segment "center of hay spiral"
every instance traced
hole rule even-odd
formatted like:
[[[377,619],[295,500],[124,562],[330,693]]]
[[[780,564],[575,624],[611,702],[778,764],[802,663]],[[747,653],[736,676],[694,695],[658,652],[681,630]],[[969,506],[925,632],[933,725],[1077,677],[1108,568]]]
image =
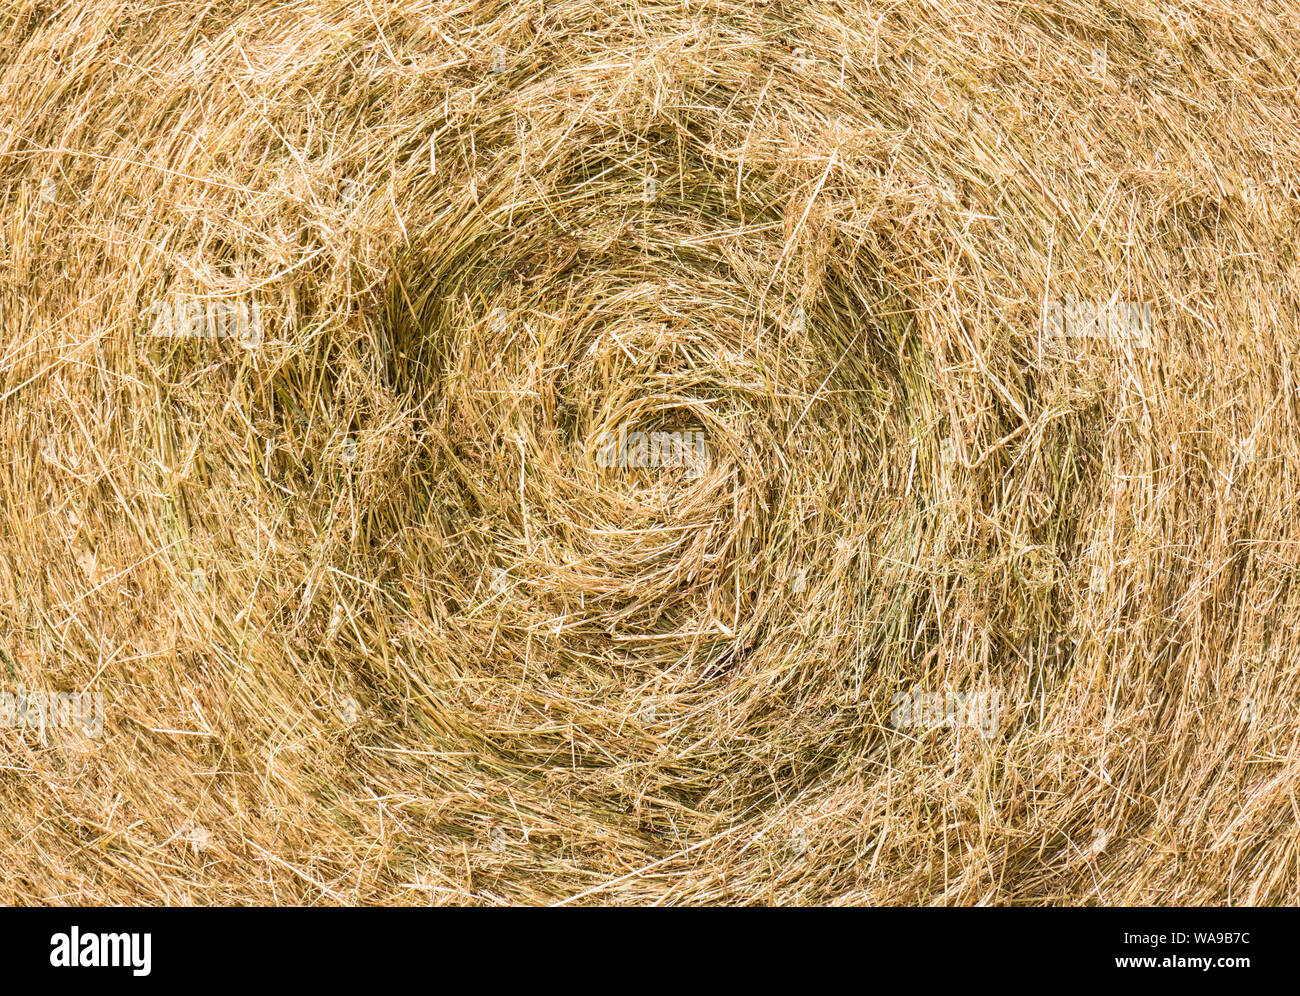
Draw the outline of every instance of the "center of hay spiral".
[[[508,688],[543,714],[619,733],[620,751],[653,758],[663,734],[717,736],[720,714],[731,715],[735,732],[777,727],[781,715],[761,688],[770,681],[858,691],[870,667],[863,639],[873,531],[899,527],[899,505],[889,503],[891,455],[907,447],[909,390],[899,373],[907,323],[890,318],[885,291],[861,256],[831,264],[815,289],[772,277],[784,241],[773,189],[723,190],[699,150],[671,164],[647,161],[640,175],[595,143],[528,185],[517,182],[527,164],[499,162],[489,181],[423,231],[394,269],[384,320],[397,386],[425,402],[428,436],[445,442],[428,455],[445,546],[433,570],[444,584],[455,658],[485,678],[488,699]],[[730,767],[747,767],[753,754],[728,750],[724,739],[698,785],[679,779],[673,793],[704,790]],[[730,229],[747,252],[717,242],[716,232]],[[593,743],[591,763],[600,766],[605,748]],[[860,650],[844,654],[845,634]]]

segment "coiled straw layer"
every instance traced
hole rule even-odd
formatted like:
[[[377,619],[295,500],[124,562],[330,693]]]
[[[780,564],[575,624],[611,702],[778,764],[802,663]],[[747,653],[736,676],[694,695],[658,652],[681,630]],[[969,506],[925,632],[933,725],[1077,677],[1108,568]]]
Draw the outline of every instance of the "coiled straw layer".
[[[1296,475],[1297,10],[1290,4],[1069,6],[830,3],[268,3],[157,9],[111,0],[48,6],[21,0],[0,16],[0,308],[4,332],[0,416],[14,456],[0,486],[0,650],[10,686],[103,693],[103,736],[7,723],[0,829],[15,846],[0,867],[0,900],[11,903],[1295,903]],[[216,309],[241,321],[159,335],[158,316]]]

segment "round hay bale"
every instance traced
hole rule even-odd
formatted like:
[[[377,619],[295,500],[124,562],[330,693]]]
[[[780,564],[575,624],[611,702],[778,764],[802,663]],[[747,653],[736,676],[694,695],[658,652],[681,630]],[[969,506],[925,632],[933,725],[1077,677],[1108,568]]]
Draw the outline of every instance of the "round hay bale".
[[[1024,7],[781,3],[456,5],[273,3],[147,9],[105,0],[59,6],[19,0],[0,16],[0,399],[12,451],[0,504],[0,680],[21,692],[2,712],[5,839],[31,842],[0,865],[0,902],[15,903],[1145,904],[1298,901],[1291,867],[1297,643],[1295,485],[1298,91],[1291,63],[1300,23],[1267,3],[1166,15],[1143,4]]]

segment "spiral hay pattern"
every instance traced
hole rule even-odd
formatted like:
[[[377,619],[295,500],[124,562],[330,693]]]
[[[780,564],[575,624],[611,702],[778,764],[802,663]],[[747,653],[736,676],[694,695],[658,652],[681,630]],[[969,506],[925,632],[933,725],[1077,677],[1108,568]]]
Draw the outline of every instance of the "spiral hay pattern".
[[[103,693],[103,735],[10,722],[0,732],[9,862],[0,863],[0,901],[11,903],[857,904],[1295,903],[1299,592],[1296,586],[1296,254],[1300,8],[1265,3],[1168,11],[1155,5],[687,3],[256,3],[183,9],[94,0],[59,7],[21,0],[0,16],[1,419],[12,450],[0,504],[0,651],[8,687]],[[236,314],[211,334],[158,333],[159,315]],[[1141,340],[1110,315],[1145,315]]]

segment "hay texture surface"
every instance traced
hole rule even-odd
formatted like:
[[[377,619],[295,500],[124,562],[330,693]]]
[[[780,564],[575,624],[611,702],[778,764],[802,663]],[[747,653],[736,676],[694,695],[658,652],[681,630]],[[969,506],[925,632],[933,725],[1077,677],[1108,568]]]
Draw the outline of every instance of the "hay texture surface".
[[[0,902],[23,904],[1274,904],[1299,902],[1300,564],[1296,245],[1300,214],[1300,8],[1294,1],[1241,3],[467,2],[13,2],[0,13],[0,554],[0,685],[17,703],[0,718]],[[102,696],[102,726],[31,719],[32,693]]]

